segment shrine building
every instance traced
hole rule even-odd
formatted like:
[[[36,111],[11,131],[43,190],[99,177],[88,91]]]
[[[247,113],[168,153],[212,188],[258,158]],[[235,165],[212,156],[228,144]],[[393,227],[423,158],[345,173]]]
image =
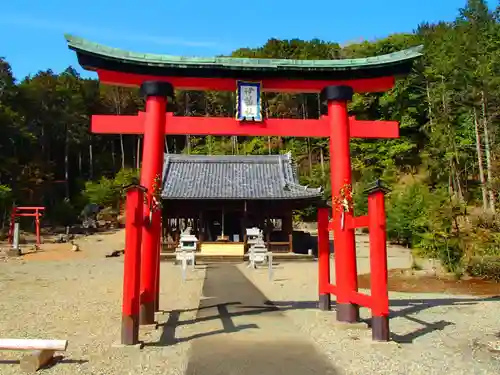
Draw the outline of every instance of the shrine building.
[[[293,252],[293,234],[292,215],[294,210],[325,204],[321,188],[312,188],[300,185],[298,181],[297,170],[290,153],[279,155],[251,156],[221,156],[165,154],[161,197],[163,201],[163,252],[173,252],[178,243],[181,231],[188,227],[192,229],[191,233],[199,239],[198,249],[202,255],[243,256],[247,249],[246,238],[246,228],[257,227],[263,230],[270,251],[284,253]]]

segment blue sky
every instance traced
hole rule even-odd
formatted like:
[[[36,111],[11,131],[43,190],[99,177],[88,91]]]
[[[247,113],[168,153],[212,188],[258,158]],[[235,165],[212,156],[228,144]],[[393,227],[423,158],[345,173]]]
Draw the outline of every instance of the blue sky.
[[[272,37],[284,39],[294,38],[307,39],[316,38],[343,43],[365,39],[370,40],[383,37],[395,32],[410,32],[422,21],[453,20],[458,14],[457,10],[465,4],[465,0],[353,0],[348,1],[328,0],[303,1],[293,0],[253,0],[248,2],[231,0],[191,0],[186,2],[170,0],[88,0],[84,1],[50,0],[18,0],[3,2],[0,14],[0,56],[7,58],[17,78],[21,79],[26,75],[50,68],[58,72],[70,65],[77,66],[75,55],[66,48],[63,34],[67,32],[115,47],[142,52],[162,53],[175,55],[204,56],[227,54],[240,47],[257,47]]]

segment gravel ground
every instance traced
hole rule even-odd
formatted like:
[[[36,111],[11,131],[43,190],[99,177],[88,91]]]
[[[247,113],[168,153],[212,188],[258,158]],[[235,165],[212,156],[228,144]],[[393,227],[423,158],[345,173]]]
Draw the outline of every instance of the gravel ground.
[[[162,336],[162,330],[142,329],[141,339],[152,345],[142,351],[134,348],[116,348],[112,345],[120,340],[121,304],[123,265],[123,258],[104,258],[104,254],[123,247],[123,233],[105,236],[90,236],[79,241],[85,258],[61,260],[46,260],[45,255],[39,261],[33,256],[30,261],[10,260],[0,263],[0,329],[3,338],[30,338],[69,339],[69,345],[62,361],[51,368],[38,372],[42,374],[86,374],[99,375],[154,374],[182,374],[187,365],[189,342],[180,342],[175,345],[163,346],[167,338]],[[162,263],[161,268],[162,279],[161,308],[182,310],[192,309],[180,314],[182,319],[190,319],[195,316],[198,305],[205,272],[201,269],[190,273],[188,281],[182,283],[179,270],[170,264]],[[20,374],[19,366],[16,362],[23,354],[19,352],[2,351],[0,355],[0,375]],[[189,328],[181,326],[175,331],[178,339],[188,334]],[[160,316],[160,323],[169,316]]]
[[[180,310],[180,314],[166,314],[159,317],[160,324],[170,320],[165,329],[142,329],[141,336],[148,346],[143,350],[112,347],[120,338],[121,305],[123,258],[104,258],[104,254],[123,248],[123,231],[113,234],[91,236],[77,240],[83,252],[51,255],[49,251],[31,255],[23,260],[11,259],[0,263],[0,329],[3,337],[69,339],[69,347],[62,361],[51,368],[40,371],[40,374],[90,374],[94,375],[159,374],[183,374],[187,368],[188,356],[191,345],[199,335],[219,327],[221,323],[215,319],[214,325],[205,323],[179,324],[173,329],[175,318],[181,322],[195,318],[200,299],[205,271],[202,266],[190,272],[186,283],[181,281],[179,269],[168,263],[162,263],[161,309]],[[317,292],[317,263],[283,263],[275,267],[274,280],[268,282],[266,269],[250,270],[244,264],[238,267],[270,300],[276,303],[304,335],[305,339],[314,342],[319,350],[327,355],[341,374],[439,374],[446,372],[453,374],[500,374],[499,358],[486,349],[486,345],[500,329],[498,314],[498,301],[462,296],[391,293],[393,343],[373,344],[369,330],[355,329],[346,330],[336,324],[334,313],[319,312],[316,308]],[[17,361],[23,353],[0,351],[0,375],[20,374]],[[389,250],[389,267],[402,268],[411,266],[411,258],[406,250],[391,246]],[[366,250],[366,236],[359,237],[358,268],[360,273],[369,272],[369,265]],[[368,317],[368,311],[362,309],[363,317]]]
[[[455,295],[390,293],[392,317],[390,324],[394,339],[389,343],[372,343],[369,329],[347,329],[336,324],[334,312],[321,312],[316,309],[317,291],[317,263],[283,263],[275,266],[273,282],[268,281],[266,268],[252,270],[241,264],[240,269],[269,299],[277,304],[301,331],[313,339],[319,349],[327,354],[337,368],[342,370],[344,374],[362,375],[381,374],[437,374],[448,373],[456,375],[463,374],[500,374],[500,353],[492,353],[487,346],[490,341],[499,341],[500,323],[498,312],[500,299],[489,299]],[[411,267],[411,260],[406,250],[395,247],[389,247],[389,268]],[[369,262],[363,236],[358,251],[358,273],[369,273]],[[370,312],[366,309],[361,309],[362,318],[368,318]],[[332,259],[332,273],[334,278],[334,263]]]

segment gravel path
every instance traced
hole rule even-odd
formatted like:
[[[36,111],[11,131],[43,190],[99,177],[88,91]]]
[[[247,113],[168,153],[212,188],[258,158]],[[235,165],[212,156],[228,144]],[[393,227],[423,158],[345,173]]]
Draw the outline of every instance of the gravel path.
[[[229,264],[208,265],[203,291],[205,299],[201,301],[194,327],[198,327],[197,340],[193,342],[186,375],[224,375],[228,374],[249,375],[302,375],[306,374],[331,375],[338,375],[337,371],[326,356],[318,350],[309,338],[297,331],[292,322],[276,307],[268,304],[268,299],[239,271],[237,266]]]
[[[394,342],[388,343],[372,343],[369,329],[346,329],[336,324],[334,312],[321,312],[316,309],[317,291],[317,263],[288,263],[275,266],[274,281],[269,282],[266,268],[251,270],[240,264],[240,270],[274,303],[279,306],[303,333],[311,337],[322,351],[326,353],[338,369],[342,369],[343,374],[363,375],[382,374],[436,374],[449,373],[455,375],[464,374],[500,374],[500,354],[490,352],[486,344],[499,338],[494,336],[500,332],[500,319],[498,313],[500,306],[500,298],[490,299],[451,295],[390,293],[392,317],[390,324]],[[406,250],[391,246],[389,250],[389,268],[411,267],[411,261]],[[358,273],[369,273],[369,261],[365,246],[360,242],[358,253]],[[362,318],[368,318],[370,312],[366,309],[361,309]],[[332,259],[332,273],[334,278],[334,263]]]
[[[152,345],[143,350],[128,348],[114,348],[113,344],[119,341],[120,334],[123,258],[104,258],[104,254],[123,247],[123,236],[121,232],[101,240],[101,236],[91,236],[79,241],[85,258],[54,261],[49,260],[29,261],[10,260],[0,263],[0,331],[3,338],[30,338],[69,339],[69,345],[62,361],[51,368],[38,372],[42,374],[72,374],[113,375],[142,374],[182,374],[187,365],[189,342],[180,342],[175,345],[162,346],[162,330],[142,330],[141,339]],[[187,281],[182,284],[179,269],[162,262],[161,308],[191,310],[180,314],[183,320],[195,317],[204,277],[204,270],[200,269],[190,273]],[[0,355],[0,375],[20,374],[19,364],[11,362],[20,358],[23,353],[3,351]],[[175,331],[178,339],[187,334],[185,327],[180,327]],[[168,317],[160,317],[160,322]]]

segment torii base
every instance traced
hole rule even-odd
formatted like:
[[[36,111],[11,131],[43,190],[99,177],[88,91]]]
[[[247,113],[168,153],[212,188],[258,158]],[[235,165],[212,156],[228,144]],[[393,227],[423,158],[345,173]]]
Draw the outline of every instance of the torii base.
[[[360,321],[359,310],[359,306],[349,303],[337,303],[336,309],[337,313],[337,319],[339,322],[352,323],[356,323]]]
[[[319,297],[319,301],[318,308],[322,311],[330,311],[331,309],[331,295],[329,294],[320,294]]]
[[[138,316],[123,316],[122,319],[121,342],[122,345],[135,345],[139,344],[138,335],[139,337],[139,331]]]
[[[145,302],[141,303],[140,308],[140,319],[139,321],[140,325],[149,325],[156,324],[155,319],[155,302],[153,301],[151,302]]]
[[[377,317],[373,316],[371,320],[372,334],[372,340],[377,341],[385,342],[390,340],[390,336],[389,323],[388,317],[382,316]]]

